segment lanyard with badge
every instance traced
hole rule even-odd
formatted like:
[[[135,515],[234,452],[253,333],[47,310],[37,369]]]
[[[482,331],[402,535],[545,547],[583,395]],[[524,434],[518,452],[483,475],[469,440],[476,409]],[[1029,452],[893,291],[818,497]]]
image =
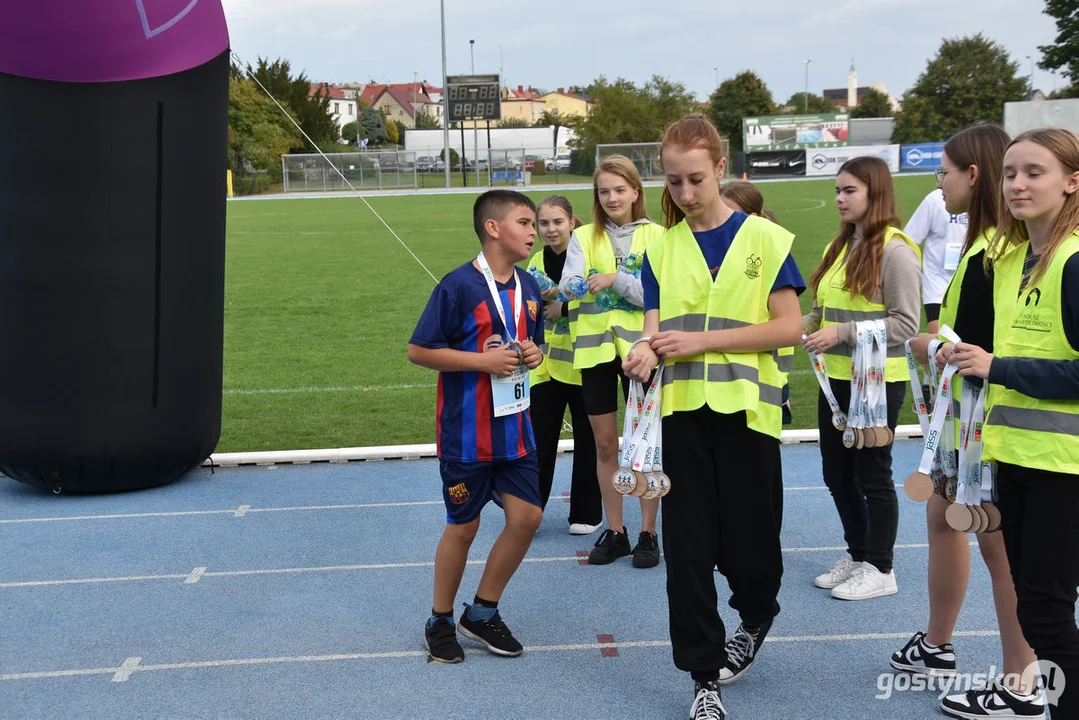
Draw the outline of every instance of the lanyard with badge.
[[[954,431],[952,421],[952,380],[958,367],[950,362],[941,375],[932,412],[924,436],[925,440],[918,470],[907,478],[904,485],[908,497],[919,502],[925,502],[931,497],[936,489],[933,477],[938,460],[944,475],[939,491],[947,497],[949,487],[957,474],[954,455]],[[935,378],[935,352],[939,343],[930,343],[929,363],[931,382]],[[941,326],[940,334],[957,344],[960,340],[949,327]]]
[[[516,269],[514,269],[514,280],[517,288],[514,296],[512,325],[507,320],[493,274],[482,252],[477,257],[477,262],[489,288],[495,308],[504,327],[507,347],[517,351],[519,363],[515,369],[508,377],[491,374],[492,399],[495,417],[501,417],[522,412],[530,407],[530,389],[528,368],[523,362],[523,355],[516,336],[518,323],[522,315],[523,305],[523,290]]]
[[[661,361],[647,390],[636,379],[630,379],[623,429],[623,440],[618,469],[611,480],[618,493],[649,499],[666,496],[670,489],[670,480],[662,471],[662,411],[661,406],[662,390],[661,385],[666,363]],[[646,341],[650,338],[642,338],[636,342]]]

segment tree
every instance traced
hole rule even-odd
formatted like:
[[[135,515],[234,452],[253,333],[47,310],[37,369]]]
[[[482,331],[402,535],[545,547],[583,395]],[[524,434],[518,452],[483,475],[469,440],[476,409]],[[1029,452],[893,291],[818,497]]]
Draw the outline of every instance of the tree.
[[[404,145],[405,141],[405,135],[409,128],[402,122],[398,120],[394,120],[393,123],[396,127],[398,136],[398,139],[395,141],[399,144]]]
[[[365,132],[365,136],[372,145],[380,145],[387,141],[387,131],[383,113],[373,108],[366,108],[361,114],[359,118],[359,122]]]
[[[808,93],[808,109],[806,101],[807,96],[805,92],[800,91],[793,94],[787,101],[782,109],[783,114],[801,114],[805,113],[820,114],[832,114],[836,112],[836,107],[830,102],[821,96],[813,93]]]
[[[529,122],[522,118],[511,117],[509,118],[504,118],[499,121],[499,128],[526,128],[531,126]]]
[[[401,135],[396,121],[385,123],[386,139],[386,143],[397,144],[401,142]]]
[[[1047,0],[1043,13],[1055,19],[1058,33],[1054,43],[1038,47],[1044,58],[1037,64],[1042,70],[1055,71],[1064,68],[1064,74],[1069,80],[1072,86],[1079,87],[1079,2],[1075,0]]]
[[[437,118],[426,113],[421,113],[416,115],[416,129],[441,129],[442,125]]]
[[[649,82],[639,89],[629,80],[619,79],[611,83],[601,76],[584,92],[596,104],[587,118],[573,120],[577,136],[574,146],[584,156],[594,155],[595,145],[606,143],[659,142],[667,125],[693,111],[696,103],[693,96],[682,84],[672,82],[660,76],[653,76]],[[564,124],[570,122],[566,117]]]
[[[318,94],[311,96],[311,82],[302,72],[293,79],[289,61],[281,59],[271,62],[259,56],[253,75],[266,89],[266,90],[284,106],[297,121],[304,131],[316,144],[335,141],[339,136],[336,124],[329,112],[329,90],[324,84]],[[302,139],[293,149],[302,151],[306,146]]]
[[[1028,82],[1017,75],[1019,65],[1012,61],[1003,47],[980,34],[944,40],[936,57],[932,58],[914,86],[906,93],[902,110],[897,115],[891,142],[900,143],[944,140],[959,130],[980,121],[1002,122],[1004,103],[1026,99]]]
[[[234,73],[229,82],[228,137],[229,151],[229,166],[235,173],[242,174],[249,168],[259,171],[266,171],[273,181],[281,180],[281,156],[288,153],[291,147],[302,142],[301,136],[289,120],[253,81],[239,78]]]
[[[888,118],[893,117],[895,113],[890,100],[886,94],[876,89],[871,89],[858,100],[858,104],[850,113],[850,118]]]
[[[459,154],[455,148],[449,148],[450,156],[451,159],[450,164],[451,169],[457,165],[459,161]],[[439,153],[439,159],[445,160],[445,148]]]
[[[730,150],[743,150],[743,119],[747,117],[771,115],[775,113],[775,104],[771,93],[761,78],[752,71],[746,70],[734,77],[723,81],[710,98],[710,111],[712,122],[723,136],[729,139]]]
[[[576,120],[576,116],[565,117],[545,110],[534,124],[538,127],[554,127],[552,146],[552,153],[551,158],[557,161],[558,151],[558,140],[561,128],[573,125]],[[557,163],[554,168],[557,174]]]
[[[363,128],[355,121],[344,124],[341,130],[341,137],[349,141],[350,144],[358,144],[358,140],[365,137]],[[357,128],[359,131],[359,137],[357,137]]]

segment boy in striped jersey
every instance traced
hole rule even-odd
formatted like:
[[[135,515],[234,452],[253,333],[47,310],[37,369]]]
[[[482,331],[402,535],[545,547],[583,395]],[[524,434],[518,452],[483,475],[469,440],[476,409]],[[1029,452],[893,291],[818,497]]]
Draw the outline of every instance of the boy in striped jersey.
[[[425,631],[425,643],[432,661],[454,663],[465,659],[456,631],[501,656],[519,656],[523,649],[502,620],[497,608],[502,592],[524,556],[542,518],[534,438],[528,408],[528,371],[542,363],[542,296],[534,278],[514,266],[529,257],[535,240],[535,206],[527,196],[513,191],[495,190],[480,195],[474,206],[474,227],[483,247],[478,257],[446,275],[434,290],[408,345],[409,361],[439,372],[437,399],[437,439],[447,523],[436,553],[433,609]],[[491,550],[473,604],[467,605],[455,630],[452,607],[484,507],[492,499],[506,512],[506,526]]]

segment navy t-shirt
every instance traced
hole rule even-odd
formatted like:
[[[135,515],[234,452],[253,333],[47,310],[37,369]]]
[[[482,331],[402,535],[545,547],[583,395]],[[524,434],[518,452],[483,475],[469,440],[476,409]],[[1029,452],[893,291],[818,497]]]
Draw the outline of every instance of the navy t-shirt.
[[[714,281],[736,235],[749,215],[735,210],[729,219],[718,227],[707,231],[692,233],[697,241]],[[806,284],[792,256],[788,254],[772,287],[771,293],[790,286],[799,296],[806,288]],[[659,283],[651,267],[646,250],[641,276],[644,293],[644,311],[659,309]]]
[[[458,462],[487,462],[518,459],[533,451],[535,446],[529,412],[495,418],[493,406],[490,374],[475,372],[440,372],[437,393],[437,432],[438,454],[441,459]],[[484,275],[469,262],[446,275],[434,290],[410,340],[411,344],[430,349],[450,348],[463,351],[482,352],[488,339],[495,336],[505,339],[504,326],[498,314]],[[523,291],[522,314],[517,323],[517,340],[531,339],[537,344],[543,344],[542,301],[538,285],[527,272],[517,269]],[[512,318],[516,284],[512,277],[506,284],[495,282],[507,321]]]

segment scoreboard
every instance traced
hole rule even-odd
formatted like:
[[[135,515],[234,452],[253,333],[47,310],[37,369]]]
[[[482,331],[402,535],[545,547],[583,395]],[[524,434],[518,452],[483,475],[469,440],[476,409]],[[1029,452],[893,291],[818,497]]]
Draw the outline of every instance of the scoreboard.
[[[501,85],[499,75],[468,75],[446,76],[447,118],[449,122],[501,120]]]

